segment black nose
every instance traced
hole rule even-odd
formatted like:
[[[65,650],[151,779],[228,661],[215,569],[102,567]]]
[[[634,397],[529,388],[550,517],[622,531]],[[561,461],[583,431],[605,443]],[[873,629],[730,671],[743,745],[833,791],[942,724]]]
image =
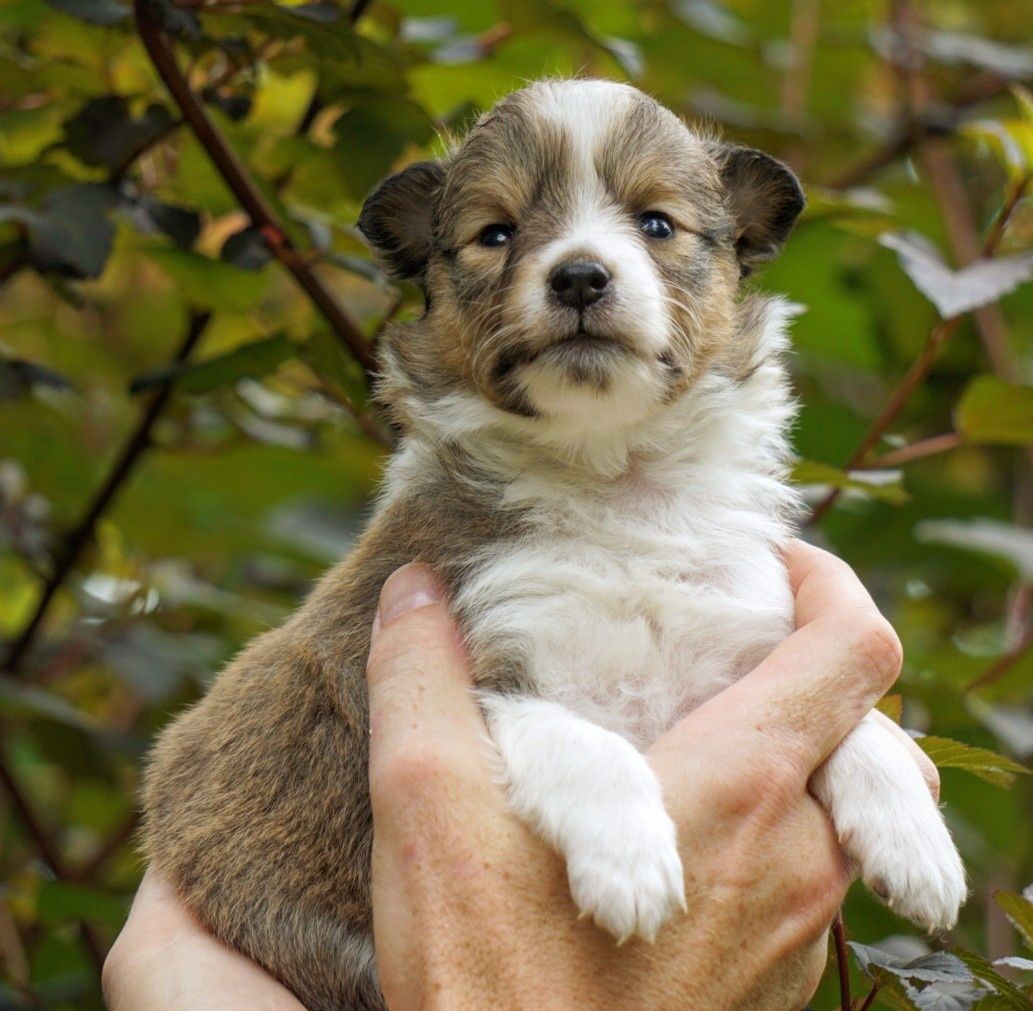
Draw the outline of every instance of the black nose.
[[[549,284],[559,301],[568,306],[580,310],[602,298],[606,292],[610,279],[610,274],[601,263],[594,261],[572,261],[558,265],[549,276]]]

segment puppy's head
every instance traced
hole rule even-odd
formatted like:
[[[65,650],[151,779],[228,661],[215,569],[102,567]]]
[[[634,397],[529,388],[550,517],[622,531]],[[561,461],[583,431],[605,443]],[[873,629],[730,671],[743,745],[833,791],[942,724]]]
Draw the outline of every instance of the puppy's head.
[[[400,383],[426,403],[453,394],[477,394],[505,413],[575,434],[635,423],[678,395],[709,367],[735,369],[745,352],[736,346],[735,306],[738,281],[759,262],[778,252],[805,200],[790,169],[758,151],[724,144],[693,133],[675,115],[632,87],[597,81],[541,82],[508,96],[478,122],[447,161],[418,163],[389,179],[367,200],[359,226],[392,275],[422,283],[429,308],[419,324],[394,330],[386,344],[387,395]]]

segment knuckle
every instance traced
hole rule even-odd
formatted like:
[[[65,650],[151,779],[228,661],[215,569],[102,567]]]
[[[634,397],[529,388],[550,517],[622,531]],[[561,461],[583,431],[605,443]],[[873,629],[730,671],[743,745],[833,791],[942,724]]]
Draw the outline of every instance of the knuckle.
[[[903,649],[898,636],[890,624],[880,615],[875,615],[862,622],[857,629],[852,644],[852,651],[863,666],[863,674],[871,679],[873,686],[882,694],[898,679],[903,663]]]

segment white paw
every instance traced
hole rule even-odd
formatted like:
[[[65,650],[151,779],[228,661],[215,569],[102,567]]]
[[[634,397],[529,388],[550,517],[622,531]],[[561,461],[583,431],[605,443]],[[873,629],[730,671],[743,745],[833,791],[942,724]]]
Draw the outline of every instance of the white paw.
[[[622,943],[634,935],[653,942],[660,927],[677,911],[686,909],[683,870],[677,849],[675,827],[657,797],[604,813],[579,825],[575,837],[569,840],[565,853],[571,893],[583,916],[588,916]]]
[[[866,717],[847,737],[812,778],[812,788],[831,815],[843,848],[859,869],[865,884],[897,913],[934,932],[951,929],[967,893],[964,868],[947,827],[919,771],[901,742],[871,717]]]
[[[927,794],[921,805],[905,810],[896,805],[872,803],[854,819],[850,827],[838,825],[845,850],[858,866],[864,883],[897,913],[932,932],[944,931],[953,927],[967,893],[964,868],[941,815]]]

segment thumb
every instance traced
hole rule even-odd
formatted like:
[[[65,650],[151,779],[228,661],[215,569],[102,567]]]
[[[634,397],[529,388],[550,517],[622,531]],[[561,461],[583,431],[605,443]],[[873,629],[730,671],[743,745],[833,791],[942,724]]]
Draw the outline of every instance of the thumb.
[[[457,750],[480,749],[486,730],[474,699],[467,655],[459,631],[449,613],[442,583],[429,568],[412,563],[397,570],[385,581],[373,626],[367,672],[370,713],[370,777],[375,781],[382,770],[396,768],[414,755],[457,755]]]

